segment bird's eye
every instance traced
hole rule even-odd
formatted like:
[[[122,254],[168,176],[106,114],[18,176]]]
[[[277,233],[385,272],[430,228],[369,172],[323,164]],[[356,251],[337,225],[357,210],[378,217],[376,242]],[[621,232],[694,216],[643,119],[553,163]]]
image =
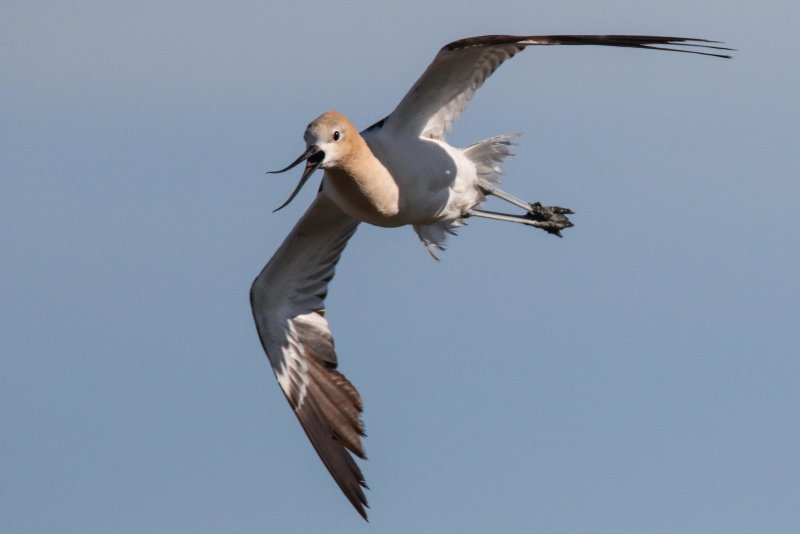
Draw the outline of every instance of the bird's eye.
[[[340,139],[341,135],[339,131],[338,130],[333,132],[333,139],[334,141],[338,141]]]

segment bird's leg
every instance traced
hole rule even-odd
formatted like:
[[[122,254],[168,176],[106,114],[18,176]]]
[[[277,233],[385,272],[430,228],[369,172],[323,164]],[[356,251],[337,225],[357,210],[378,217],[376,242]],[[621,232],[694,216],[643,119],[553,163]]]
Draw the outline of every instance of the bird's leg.
[[[527,211],[531,209],[531,204],[501,190],[492,183],[485,180],[481,180],[479,185],[484,194],[494,196],[512,204]]]
[[[552,212],[553,208],[544,207],[539,204],[543,211],[550,214],[546,218],[540,217],[535,212],[529,212],[522,216],[512,215],[476,209],[472,209],[467,212],[467,217],[473,216],[503,221],[523,224],[539,228],[559,237],[562,237],[560,230],[574,226],[563,214]]]
[[[482,180],[480,186],[485,194],[494,196],[523,209],[527,212],[524,216],[516,216],[480,210],[471,210],[470,215],[525,224],[544,229],[548,232],[561,237],[560,230],[574,226],[565,215],[574,213],[571,209],[554,206],[545,206],[538,202],[529,203],[522,200],[497,188],[493,183]]]

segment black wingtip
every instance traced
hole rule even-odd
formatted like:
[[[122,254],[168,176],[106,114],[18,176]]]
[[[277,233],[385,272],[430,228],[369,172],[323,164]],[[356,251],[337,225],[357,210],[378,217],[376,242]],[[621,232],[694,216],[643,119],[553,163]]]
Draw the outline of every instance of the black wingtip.
[[[700,38],[661,36],[633,35],[567,35],[563,36],[548,36],[554,40],[554,44],[592,44],[608,46],[627,47],[687,53],[730,59],[732,55],[705,51],[706,50],[713,50],[734,51],[730,47],[718,46],[724,42]],[[685,48],[701,48],[705,50],[691,50]]]
[[[365,508],[368,508],[368,505],[364,504],[364,506],[357,508],[359,515],[363,518],[365,522],[369,523],[368,515]]]
[[[487,35],[467,38],[452,42],[444,46],[443,50],[454,50],[476,46],[515,45],[521,48],[531,45],[594,45],[639,48],[689,53],[731,59],[731,55],[727,54],[696,50],[689,50],[679,47],[693,47],[714,50],[735,51],[734,49],[718,45],[725,44],[720,41],[698,38],[638,35],[552,35],[530,36],[498,35]]]

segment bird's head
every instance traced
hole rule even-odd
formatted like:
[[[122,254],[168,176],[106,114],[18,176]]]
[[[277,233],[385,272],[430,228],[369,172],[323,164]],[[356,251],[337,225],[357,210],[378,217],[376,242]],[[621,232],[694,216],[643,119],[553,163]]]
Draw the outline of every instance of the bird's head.
[[[328,111],[311,122],[306,129],[304,136],[307,148],[295,161],[283,169],[276,171],[270,171],[270,173],[280,173],[290,170],[302,162],[306,161],[306,166],[298,184],[288,200],[274,211],[278,211],[287,205],[294,199],[313,172],[318,168],[326,169],[340,166],[351,156],[353,143],[359,134],[353,124],[343,115],[335,111]]]

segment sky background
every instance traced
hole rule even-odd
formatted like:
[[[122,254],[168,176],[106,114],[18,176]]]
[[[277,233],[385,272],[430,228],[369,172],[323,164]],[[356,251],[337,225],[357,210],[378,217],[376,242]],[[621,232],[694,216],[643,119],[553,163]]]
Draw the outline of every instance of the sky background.
[[[412,0],[379,7],[377,2],[50,2],[0,1],[0,522],[8,533],[605,532],[787,533],[800,531],[800,154],[800,76],[796,30],[800,7],[796,1],[431,2]],[[369,526],[353,511],[318,459],[277,386],[254,331],[247,296],[250,283],[313,198],[314,185],[278,214],[271,213],[292,191],[301,172],[270,176],[303,151],[302,130],[317,115],[333,107],[364,128],[389,113],[445,42],[484,33],[634,33],[716,38],[739,50],[733,60],[601,47],[532,48],[503,66],[479,92],[449,140],[460,146],[503,132],[525,132],[503,179],[505,189],[524,198],[573,208],[575,226],[560,240],[532,228],[476,220],[451,240],[441,262],[432,261],[410,229],[361,228],[345,250],[327,303],[342,370],[361,391],[365,404]]]

